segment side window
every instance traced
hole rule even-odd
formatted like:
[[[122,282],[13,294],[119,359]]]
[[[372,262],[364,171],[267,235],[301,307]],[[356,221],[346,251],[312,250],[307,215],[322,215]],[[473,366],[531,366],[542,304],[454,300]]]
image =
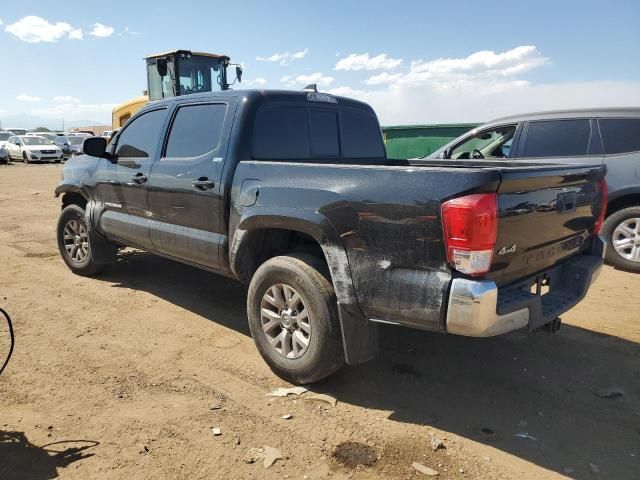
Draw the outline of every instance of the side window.
[[[130,123],[126,127],[119,136],[116,149],[116,156],[124,158],[154,158],[165,117],[166,109],[161,109],[145,113],[137,117]]]
[[[560,120],[540,121],[530,122],[528,127],[525,146],[524,147],[523,157],[548,157],[581,156],[587,155],[591,133],[591,127],[589,119],[577,119],[573,120]]]
[[[202,104],[200,105],[189,105],[180,107],[177,112],[171,128],[165,154],[165,157],[176,158],[198,157],[215,150],[220,142],[227,109],[227,104]]]
[[[464,159],[501,158],[507,158],[509,154],[512,141],[516,131],[516,125],[506,125],[484,130],[466,139],[461,143],[453,148],[450,155],[450,159]]]
[[[598,122],[604,146],[605,154],[617,154],[640,151],[640,119],[627,118],[623,119],[607,118],[609,119],[599,119]]]
[[[308,108],[282,107],[267,107],[260,110],[256,116],[253,145],[253,158],[266,160],[273,159],[310,159],[310,149],[308,121]]]
[[[341,114],[341,125],[342,153],[344,158],[385,158],[386,154],[379,125],[373,116],[367,114],[344,111]]]
[[[311,152],[312,156],[336,157],[340,155],[337,112],[325,110],[310,110],[311,132]]]

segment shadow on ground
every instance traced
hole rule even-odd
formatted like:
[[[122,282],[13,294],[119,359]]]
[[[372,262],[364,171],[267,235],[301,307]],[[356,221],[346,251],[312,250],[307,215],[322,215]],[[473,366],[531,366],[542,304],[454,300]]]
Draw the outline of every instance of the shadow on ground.
[[[59,473],[58,468],[66,467],[72,463],[94,455],[86,451],[100,444],[98,442],[85,440],[70,440],[51,443],[41,446],[37,446],[31,443],[23,432],[0,430],[0,478],[4,480],[43,480],[57,478]]]
[[[388,411],[391,421],[433,426],[494,447],[550,470],[580,478],[638,478],[640,469],[640,346],[633,342],[565,325],[558,335],[542,334],[531,336],[520,332],[489,339],[472,339],[391,327],[383,327],[381,352],[377,359],[364,365],[347,368],[313,388],[335,396],[339,401],[366,408]],[[248,336],[245,308],[245,288],[232,280],[144,253],[129,253],[100,278],[122,286],[145,291]],[[616,398],[602,398],[594,393],[600,389],[614,386],[624,388],[625,394]]]

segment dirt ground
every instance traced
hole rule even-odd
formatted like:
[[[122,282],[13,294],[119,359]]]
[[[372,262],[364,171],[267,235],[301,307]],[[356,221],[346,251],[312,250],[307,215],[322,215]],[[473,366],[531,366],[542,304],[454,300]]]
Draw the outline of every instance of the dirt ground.
[[[409,479],[425,477],[410,466],[415,461],[439,471],[439,478],[498,479],[549,478],[640,479],[640,276],[607,267],[583,302],[563,317],[565,323],[558,335],[515,333],[492,339],[469,339],[389,327],[382,330],[382,352],[374,362],[346,369],[311,389],[337,398],[336,406],[299,397],[271,398],[264,395],[274,388],[289,386],[272,374],[255,349],[246,324],[244,287],[233,281],[141,252],[125,252],[117,263],[96,279],[73,276],[59,257],[53,233],[60,207],[52,192],[60,177],[61,165],[0,165],[0,304],[13,318],[17,337],[14,357],[0,380],[0,476],[3,480],[64,478],[313,479]],[[261,460],[246,464],[248,450],[266,446],[280,450],[283,458],[266,470]],[[625,393],[617,398],[601,398],[595,392],[608,387],[620,387]],[[0,323],[0,359],[8,347],[6,331]],[[432,449],[432,437],[442,440],[446,448]],[[221,436],[211,435],[213,426],[221,429]]]

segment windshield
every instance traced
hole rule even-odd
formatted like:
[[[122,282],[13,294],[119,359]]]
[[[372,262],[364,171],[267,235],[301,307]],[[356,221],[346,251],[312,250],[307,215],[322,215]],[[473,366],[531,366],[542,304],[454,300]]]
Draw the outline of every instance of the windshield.
[[[182,55],[177,57],[177,61],[171,56],[167,57],[167,74],[161,77],[156,66],[156,58],[147,59],[148,88],[149,99],[153,100],[195,93],[217,91],[222,90],[221,86],[224,80],[223,58],[192,55],[188,57]],[[176,73],[180,76],[176,80]]]
[[[79,145],[83,145],[82,144],[86,137],[80,136],[70,136],[72,137],[68,137],[68,143],[75,146]]]
[[[42,137],[30,136],[29,137],[25,136],[20,138],[22,139],[22,140],[25,145],[49,145],[53,144],[49,140]]]
[[[2,132],[0,132],[0,141],[7,141],[8,139],[11,135],[10,133]]]

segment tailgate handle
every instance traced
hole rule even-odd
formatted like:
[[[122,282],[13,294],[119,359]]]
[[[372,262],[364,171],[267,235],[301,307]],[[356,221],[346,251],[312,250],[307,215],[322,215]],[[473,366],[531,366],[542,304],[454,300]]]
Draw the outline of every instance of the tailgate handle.
[[[575,192],[570,192],[566,193],[562,193],[558,194],[557,199],[557,207],[558,213],[564,213],[568,212],[575,211],[577,207],[577,196]]]

